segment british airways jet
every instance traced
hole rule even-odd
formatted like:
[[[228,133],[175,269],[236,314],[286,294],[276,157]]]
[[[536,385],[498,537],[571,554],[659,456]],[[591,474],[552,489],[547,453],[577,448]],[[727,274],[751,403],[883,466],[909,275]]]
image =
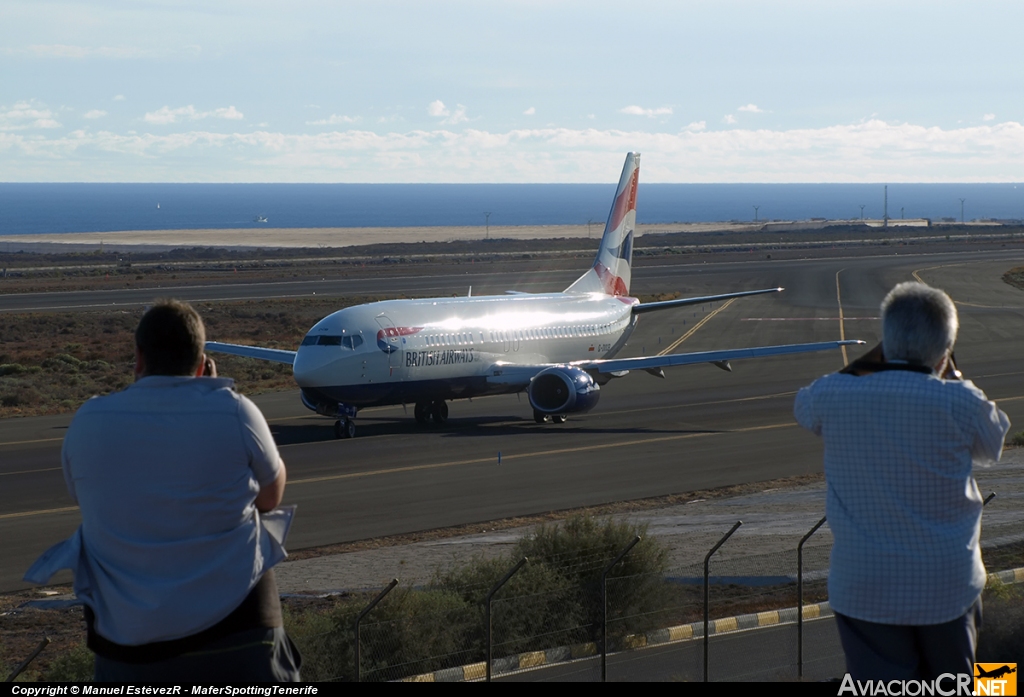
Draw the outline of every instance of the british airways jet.
[[[413,403],[416,422],[443,424],[448,418],[447,400],[526,391],[536,422],[564,423],[568,414],[589,412],[597,403],[602,385],[633,370],[642,370],[664,378],[663,367],[710,362],[729,371],[730,360],[826,350],[861,341],[837,341],[616,359],[643,313],[779,291],[775,288],[645,303],[629,295],[640,154],[628,153],[597,256],[591,268],[562,292],[552,293],[389,300],[342,309],[322,319],[307,333],[296,352],[208,341],[207,350],[290,364],[304,404],[319,414],[335,418],[336,437],[354,437],[356,412],[363,407]]]

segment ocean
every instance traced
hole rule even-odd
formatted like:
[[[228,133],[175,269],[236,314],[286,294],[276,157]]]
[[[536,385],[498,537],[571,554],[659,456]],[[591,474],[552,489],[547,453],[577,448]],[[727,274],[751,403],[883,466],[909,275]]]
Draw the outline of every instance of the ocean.
[[[272,227],[293,228],[349,227],[484,226],[487,211],[491,226],[603,223],[608,213],[615,185],[579,184],[84,184],[30,184],[0,183],[0,234],[95,232],[130,230]],[[705,222],[754,219],[771,220],[822,218],[847,219],[863,217],[882,218],[884,193],[883,184],[640,184],[637,209],[639,223]],[[1024,219],[1024,183],[1018,184],[891,184],[888,188],[889,218],[960,218],[962,197],[964,219]],[[266,217],[266,223],[256,222],[257,216]]]

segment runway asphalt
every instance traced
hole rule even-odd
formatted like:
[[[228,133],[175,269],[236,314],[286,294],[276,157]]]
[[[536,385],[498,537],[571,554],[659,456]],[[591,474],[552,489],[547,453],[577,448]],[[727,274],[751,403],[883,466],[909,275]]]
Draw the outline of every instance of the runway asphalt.
[[[506,396],[451,403],[451,420],[444,428],[421,428],[399,406],[362,411],[356,440],[335,441],[330,420],[312,414],[299,404],[297,390],[255,398],[270,422],[290,472],[285,501],[299,506],[289,545],[292,549],[821,471],[821,447],[816,438],[796,427],[791,414],[793,392],[817,377],[844,365],[840,351],[828,353],[735,362],[731,374],[707,364],[669,370],[665,381],[641,372],[606,385],[597,409],[560,425],[535,425],[526,397]],[[998,402],[1017,426],[1024,426],[1024,292],[1008,287],[999,276],[1024,262],[1024,248],[1009,248],[996,252],[872,255],[842,258],[661,265],[634,269],[633,293],[679,290],[686,296],[784,285],[786,292],[743,299],[721,306],[675,310],[643,316],[624,355],[634,355],[852,338],[878,341],[878,304],[894,283],[918,277],[949,292],[959,304],[961,331],[956,353],[961,370]],[[80,518],[64,489],[59,458],[61,438],[71,416],[0,420],[0,592],[25,587],[20,578],[35,556],[73,531]],[[193,301],[309,294],[462,294],[472,282],[475,295],[515,290],[560,290],[582,271],[527,274],[461,275],[220,286],[174,291],[173,295]],[[3,296],[0,310],[145,304],[163,290]]]

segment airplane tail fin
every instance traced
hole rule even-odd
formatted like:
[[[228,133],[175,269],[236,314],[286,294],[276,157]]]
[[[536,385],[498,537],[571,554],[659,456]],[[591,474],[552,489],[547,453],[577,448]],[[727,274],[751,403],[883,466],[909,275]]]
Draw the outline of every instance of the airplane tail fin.
[[[631,152],[627,154],[618,186],[604,232],[601,244],[592,268],[566,289],[567,293],[603,293],[616,296],[628,295],[631,275],[631,262],[636,214],[636,201],[639,170],[640,154]]]

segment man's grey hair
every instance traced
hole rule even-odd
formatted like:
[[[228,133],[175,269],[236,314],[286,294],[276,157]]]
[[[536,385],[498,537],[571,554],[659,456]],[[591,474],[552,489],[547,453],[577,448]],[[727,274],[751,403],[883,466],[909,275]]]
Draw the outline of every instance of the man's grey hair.
[[[952,349],[958,332],[958,316],[954,303],[945,292],[917,282],[905,282],[895,286],[884,299],[881,306],[883,330],[883,352],[887,360],[900,360],[933,368],[942,359],[945,352]]]

